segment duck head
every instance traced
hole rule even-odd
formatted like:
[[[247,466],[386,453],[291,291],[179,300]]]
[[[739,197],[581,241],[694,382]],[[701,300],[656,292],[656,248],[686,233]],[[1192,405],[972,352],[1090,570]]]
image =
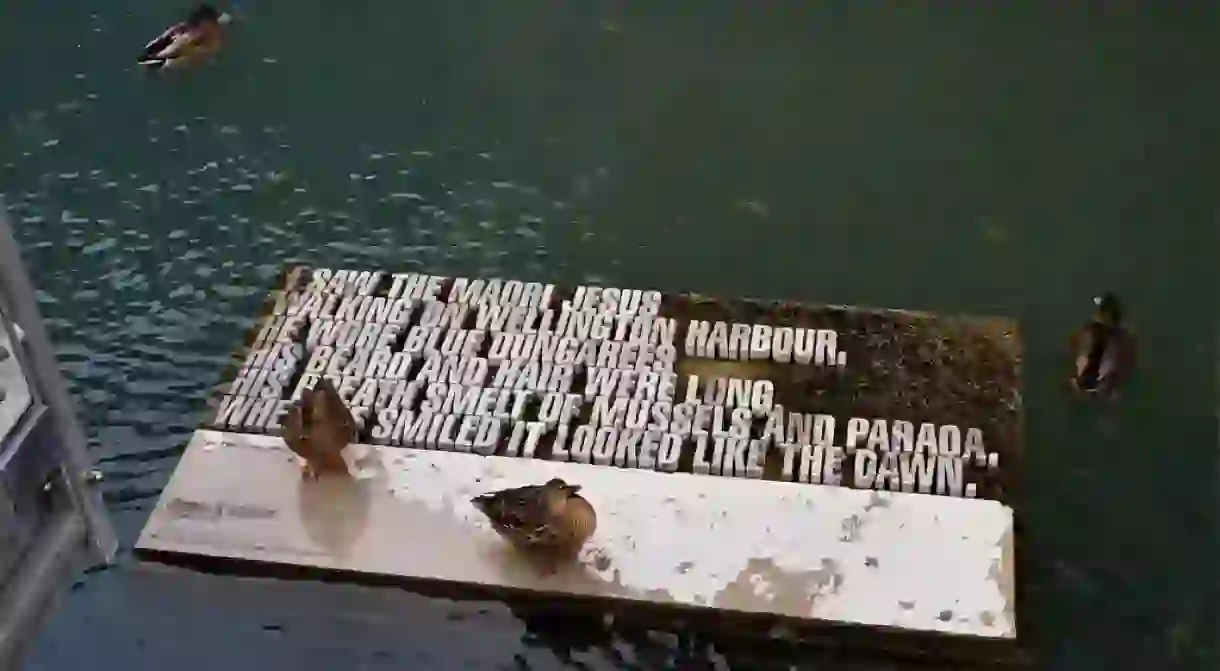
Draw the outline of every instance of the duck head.
[[[197,29],[214,29],[231,22],[232,18],[229,14],[218,11],[214,6],[205,3],[198,6],[191,12],[186,21],[186,23],[189,27]]]
[[[1097,314],[1096,319],[1101,322],[1112,326],[1116,326],[1120,324],[1122,319],[1122,309],[1118,298],[1112,293],[1108,292],[1100,296],[1095,298],[1094,301],[1097,306]]]
[[[581,489],[581,485],[573,485],[566,483],[563,479],[555,478],[547,482],[546,486],[561,494],[567,499],[577,494]]]
[[[556,478],[549,480],[545,485],[547,507],[551,515],[562,515],[567,510],[569,501],[579,498],[578,493],[582,486],[569,484],[561,479]]]

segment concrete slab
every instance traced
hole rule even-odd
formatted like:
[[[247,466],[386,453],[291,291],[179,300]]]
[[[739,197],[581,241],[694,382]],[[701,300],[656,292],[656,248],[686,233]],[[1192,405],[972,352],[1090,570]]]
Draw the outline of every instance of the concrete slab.
[[[287,269],[212,399],[215,412],[195,435],[135,548],[141,557],[205,568],[398,584],[457,598],[493,596],[515,607],[580,610],[587,602],[639,625],[669,619],[746,642],[799,632],[802,641],[894,657],[1027,665],[1018,634],[1019,570],[1017,544],[1022,455],[1021,339],[1013,320],[597,287],[296,267]],[[547,576],[512,551],[469,502],[472,496],[500,489],[544,482],[555,476],[579,485],[598,511],[599,527],[576,564]],[[356,417],[359,439],[345,451],[354,477],[303,481],[297,459],[279,438],[281,413],[324,375]],[[467,419],[478,423],[474,444],[456,428]]]
[[[1012,641],[1016,636],[1013,510],[999,501],[871,491],[840,487],[611,468],[585,464],[355,444],[346,451],[355,477],[304,481],[295,457],[278,437],[198,430],[136,545],[139,550],[317,567],[357,573],[459,583],[494,589],[625,600],[664,606],[688,607]],[[512,553],[468,501],[474,495],[501,488],[543,482],[553,476],[578,484],[599,512],[599,528],[576,565],[547,577]]]

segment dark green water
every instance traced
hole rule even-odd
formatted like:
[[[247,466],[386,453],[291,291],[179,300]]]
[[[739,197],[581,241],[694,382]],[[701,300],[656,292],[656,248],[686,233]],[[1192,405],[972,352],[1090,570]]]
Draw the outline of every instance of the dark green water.
[[[101,466],[108,503],[129,546],[172,470],[227,355],[284,261],[527,278],[1018,316],[1025,336],[1030,554],[1034,629],[1042,669],[1215,668],[1217,408],[1215,315],[1220,227],[1217,3],[1094,3],[1091,13],[1059,3],[1003,3],[1004,9],[921,9],[918,3],[713,2],[255,1],[241,7],[230,50],[215,67],[178,77],[147,78],[131,67],[138,49],[184,9],[175,3],[17,0],[0,21],[0,181]],[[565,644],[544,643],[500,607],[457,606],[402,594],[323,585],[257,586],[216,578],[156,582],[133,570],[126,555],[122,567],[82,579],[33,650],[30,669],[203,669],[562,668]],[[1061,389],[1066,338],[1107,288],[1124,296],[1142,344],[1140,375],[1116,406],[1072,404]],[[767,668],[762,661],[712,653],[701,640],[659,634],[640,642],[615,635],[565,663],[589,668]]]

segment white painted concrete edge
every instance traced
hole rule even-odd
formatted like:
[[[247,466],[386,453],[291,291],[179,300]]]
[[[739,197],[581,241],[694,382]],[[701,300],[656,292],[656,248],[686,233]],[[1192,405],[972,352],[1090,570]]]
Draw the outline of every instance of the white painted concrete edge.
[[[1013,511],[999,502],[685,474],[667,474],[587,465],[364,445],[347,449],[355,479],[302,480],[296,458],[277,437],[199,430],[195,435],[141,536],[137,548],[292,563],[311,566],[538,591],[619,598],[923,631],[1008,639],[1015,638]],[[546,577],[512,553],[469,502],[471,496],[501,488],[540,483],[554,476],[578,484],[599,513],[599,528],[575,566]]]

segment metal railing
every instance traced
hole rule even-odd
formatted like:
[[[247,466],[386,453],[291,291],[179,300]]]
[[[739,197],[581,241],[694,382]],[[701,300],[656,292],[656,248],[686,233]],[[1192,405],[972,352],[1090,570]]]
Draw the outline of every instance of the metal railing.
[[[38,310],[34,290],[24,267],[7,217],[0,202],[0,460],[0,669],[19,669],[28,642],[33,638],[58,595],[66,591],[73,572],[89,565],[110,564],[114,558],[118,542],[98,492],[87,482],[91,463],[86,451],[86,436],[77,419]]]

